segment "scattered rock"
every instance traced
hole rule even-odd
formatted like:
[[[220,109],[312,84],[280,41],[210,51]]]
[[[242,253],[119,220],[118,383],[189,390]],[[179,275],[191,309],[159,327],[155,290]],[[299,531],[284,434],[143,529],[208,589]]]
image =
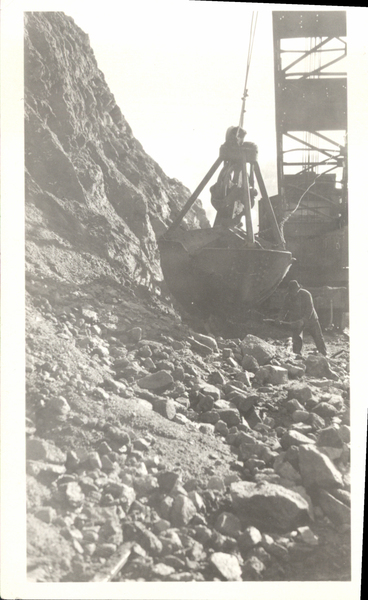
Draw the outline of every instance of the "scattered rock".
[[[254,357],[261,366],[269,362],[275,355],[275,349],[272,345],[258,337],[248,334],[243,340],[240,344],[241,349],[243,356],[250,355]]]
[[[32,460],[40,460],[60,464],[64,464],[66,461],[66,454],[63,452],[56,446],[48,441],[36,438],[28,438],[26,444],[27,459]]]
[[[241,532],[241,525],[240,521],[236,516],[231,513],[223,512],[218,517],[215,524],[215,529],[224,535],[238,538]]]
[[[350,442],[350,438],[351,436],[350,432],[350,428],[348,425],[344,424],[339,428],[338,432],[340,437],[343,442],[348,443]]]
[[[216,411],[218,415],[220,420],[226,423],[226,425],[230,427],[238,425],[241,421],[241,417],[238,410],[236,409],[217,409],[217,411]]]
[[[59,396],[59,397],[51,399],[48,404],[48,408],[52,410],[54,412],[59,415],[66,416],[71,410],[71,409],[69,404],[65,398],[61,396]]]
[[[322,417],[325,418],[329,417],[333,417],[337,415],[339,411],[331,404],[327,402],[320,402],[313,408],[313,412]]]
[[[240,550],[244,553],[258,544],[262,541],[262,535],[260,531],[256,527],[252,526],[248,526],[244,531],[238,538],[238,543]]]
[[[209,423],[207,423],[199,426],[199,431],[207,435],[211,435],[214,434],[214,425]]]
[[[129,339],[134,343],[138,343],[142,338],[142,329],[139,327],[135,327],[133,328],[127,332]]]
[[[214,552],[210,557],[210,562],[224,579],[227,581],[241,581],[242,571],[237,558],[233,555],[221,552]]]
[[[292,379],[296,379],[300,378],[305,374],[306,368],[304,364],[299,366],[300,365],[296,365],[288,363],[280,363],[283,368],[287,369],[289,378]]]
[[[157,391],[165,389],[171,385],[174,381],[173,376],[167,371],[163,370],[146,376],[138,380],[137,384],[142,388],[154,391]]]
[[[256,358],[253,356],[249,354],[244,354],[243,356],[241,365],[243,369],[250,372],[255,373],[257,372],[259,368],[259,364]]]
[[[217,410],[212,410],[211,411],[207,411],[201,414],[199,418],[201,422],[213,424],[215,424],[220,420],[220,416]]]
[[[80,506],[84,502],[85,496],[82,491],[78,483],[76,482],[70,482],[66,484],[65,491],[65,496],[67,501],[70,506],[74,508]]]
[[[318,450],[315,446],[309,445],[301,445],[299,452],[299,463],[303,484],[308,489],[309,487],[316,486],[328,489],[332,487],[337,487],[342,486],[343,482],[342,475],[327,456]]]
[[[337,448],[342,448],[343,443],[341,437],[338,426],[331,426],[320,430],[318,434],[317,445],[320,446],[329,446]]]
[[[315,444],[315,441],[299,432],[291,429],[291,430],[285,432],[280,441],[282,447],[285,451],[291,446],[299,446],[303,444]]]
[[[334,372],[331,369],[327,358],[321,355],[309,355],[306,360],[306,372],[309,376],[319,378],[325,377],[336,381],[339,379],[338,375]]]
[[[309,400],[313,397],[313,393],[311,389],[308,385],[299,383],[293,383],[288,387],[288,391],[287,398],[290,399],[295,399],[301,402],[302,406]]]
[[[39,519],[46,523],[51,523],[52,521],[56,516],[56,510],[53,508],[49,506],[45,507],[43,507],[39,509],[39,510],[35,512],[35,516]]]
[[[210,490],[215,490],[221,492],[225,491],[225,486],[224,482],[222,478],[217,476],[212,476],[209,480],[207,484],[207,488]]]
[[[157,479],[160,489],[164,492],[170,492],[170,491],[179,480],[179,475],[177,472],[171,471],[162,471],[157,475]]]
[[[210,348],[213,352],[218,353],[219,351],[218,346],[216,341],[213,337],[200,334],[194,332],[192,335],[195,340],[200,343]]]
[[[303,541],[304,542],[310,545],[315,546],[319,544],[319,540],[318,538],[308,526],[303,526],[305,527],[299,527],[297,530],[301,537]]]
[[[264,481],[257,483],[242,481],[231,484],[230,491],[234,508],[239,511],[239,517],[245,522],[250,521],[262,531],[266,530],[273,531],[277,530],[287,531],[293,528],[298,522],[307,520],[308,504],[300,494],[276,484],[270,483]]]
[[[134,536],[137,542],[150,554],[154,556],[161,554],[163,547],[162,541],[152,532],[146,528],[143,524],[139,523],[135,523],[134,528]]]
[[[173,420],[176,414],[176,409],[175,402],[171,399],[162,398],[164,399],[159,399],[155,402],[153,406],[154,410],[164,417],[169,420]]]
[[[319,504],[323,511],[336,525],[350,524],[350,508],[344,503],[325,490],[321,489],[318,496]]]
[[[265,565],[259,558],[255,556],[251,556],[250,558],[246,560],[243,566],[242,573],[242,578],[244,581],[251,580],[257,580],[261,579],[262,575],[266,569]]]
[[[205,383],[203,384],[199,384],[197,388],[200,393],[206,396],[210,396],[214,401],[216,401],[220,399],[220,390],[214,385],[213,385]]]
[[[298,423],[302,422],[303,423],[308,423],[310,418],[310,414],[308,411],[304,410],[297,410],[292,413],[292,417],[294,422]]]
[[[212,354],[213,352],[212,348],[205,344],[200,342],[193,338],[189,338],[189,342],[193,350],[197,352],[203,356],[208,356]]]
[[[177,495],[172,506],[170,515],[170,519],[172,523],[175,527],[180,527],[188,524],[197,511],[196,507],[190,498],[186,496],[181,495]]]
[[[155,576],[162,578],[166,578],[171,575],[175,573],[175,568],[166,564],[162,563],[156,563],[158,564],[152,566],[151,571],[152,575]]]
[[[254,381],[259,384],[263,385],[267,383],[274,385],[282,385],[288,383],[288,372],[285,368],[278,366],[271,365],[267,365],[260,368],[255,374]]]

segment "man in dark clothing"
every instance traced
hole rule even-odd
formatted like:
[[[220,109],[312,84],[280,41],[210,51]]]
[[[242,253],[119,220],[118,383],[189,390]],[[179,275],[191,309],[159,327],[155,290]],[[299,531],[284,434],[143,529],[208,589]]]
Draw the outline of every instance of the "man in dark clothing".
[[[322,355],[326,356],[327,352],[325,343],[319,321],[310,292],[302,288],[296,280],[289,281],[288,291],[281,314],[279,322],[281,320],[290,322],[292,333],[293,353],[300,354],[303,344],[303,331],[306,330],[310,333],[316,345],[317,349]]]

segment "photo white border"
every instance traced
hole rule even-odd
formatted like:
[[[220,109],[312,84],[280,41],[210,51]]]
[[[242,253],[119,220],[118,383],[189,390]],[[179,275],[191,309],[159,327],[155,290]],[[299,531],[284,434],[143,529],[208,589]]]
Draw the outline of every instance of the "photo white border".
[[[361,344],[367,339],[366,318],[366,267],[368,263],[366,179],[367,167],[368,112],[368,68],[367,51],[368,9],[343,6],[255,4],[255,10],[346,10],[348,17],[348,56],[349,64],[348,87],[349,127],[350,266],[351,270],[350,290],[351,358],[352,485],[352,582],[299,582],[187,583],[183,584],[151,582],[147,583],[30,583],[26,582],[25,445],[24,426],[25,404],[24,400],[25,380],[24,350],[25,346],[24,257],[23,64],[23,12],[31,10],[59,10],[72,15],[71,4],[68,0],[47,0],[39,1],[3,0],[1,11],[1,241],[2,248],[1,299],[1,389],[1,585],[2,598],[39,599],[43,598],[84,599],[97,598],[182,599],[207,598],[222,600],[226,597],[260,599],[271,597],[275,600],[308,600],[312,597],[325,600],[357,600],[360,596],[361,559],[365,463],[367,402],[365,378],[367,370],[366,347]],[[75,0],[76,4],[84,1],[87,10],[91,10],[92,3],[85,0]],[[103,11],[105,2],[94,4],[94,9]],[[126,1],[128,21],[130,3]],[[362,106],[361,98],[365,99],[365,112]],[[353,107],[360,106],[358,115]],[[167,0],[181,2],[190,0]]]

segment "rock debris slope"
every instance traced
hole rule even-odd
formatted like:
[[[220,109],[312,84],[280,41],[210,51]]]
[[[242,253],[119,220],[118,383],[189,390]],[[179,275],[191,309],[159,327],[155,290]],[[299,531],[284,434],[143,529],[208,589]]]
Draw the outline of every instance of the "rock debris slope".
[[[26,398],[28,545],[28,576],[30,581],[149,581],[348,580],[350,576],[350,480],[349,357],[345,335],[331,333],[326,340],[331,360],[312,353],[307,340],[305,357],[296,360],[285,341],[256,321],[240,339],[216,338],[194,330],[159,293],[161,277],[154,232],[175,215],[189,193],[178,181],[168,179],[135,139],[98,70],[86,35],[61,13],[34,13],[26,15],[26,215],[27,263]],[[198,209],[189,216],[190,224],[205,224],[204,212]]]
[[[27,231],[27,259],[30,270],[44,269],[55,273],[63,279],[82,281],[100,274],[109,274],[121,282],[133,281],[154,288],[162,279],[155,234],[161,234],[169,220],[174,218],[189,195],[189,190],[175,179],[170,179],[146,153],[136,139],[99,70],[87,36],[75,24],[73,20],[61,13],[25,13],[25,144]],[[208,224],[204,211],[198,205],[189,212],[187,223],[198,227]]]

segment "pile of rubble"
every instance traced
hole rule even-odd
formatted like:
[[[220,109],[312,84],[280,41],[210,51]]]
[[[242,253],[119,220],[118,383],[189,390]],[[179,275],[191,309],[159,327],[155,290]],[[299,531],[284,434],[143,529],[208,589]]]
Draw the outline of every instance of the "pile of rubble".
[[[154,320],[152,310],[146,308],[146,327],[121,321],[139,307],[141,319],[144,309],[133,302],[123,301],[119,307],[104,302],[95,310],[76,300],[73,307],[56,314],[50,303],[43,302],[38,310],[56,329],[58,341],[70,345],[63,348],[64,358],[70,353],[77,375],[61,370],[58,362],[46,361],[31,332],[28,371],[27,467],[29,502],[29,540],[52,531],[49,552],[61,556],[57,567],[33,547],[29,564],[29,579],[36,581],[156,581],[224,581],[296,579],[320,562],[336,573],[329,579],[349,578],[350,493],[350,470],[349,387],[346,358],[327,359],[312,352],[297,360],[283,343],[271,343],[249,334],[242,340],[226,340],[194,332],[162,312]],[[192,462],[171,461],[170,452],[180,452],[180,445],[193,452]],[[336,535],[344,552],[337,569],[331,540]],[[108,321],[107,308],[121,314],[121,319]],[[200,454],[207,446],[212,465]],[[172,446],[165,447],[164,438],[171,438]],[[164,325],[171,322],[171,337]],[[48,343],[53,343],[48,329]]]

